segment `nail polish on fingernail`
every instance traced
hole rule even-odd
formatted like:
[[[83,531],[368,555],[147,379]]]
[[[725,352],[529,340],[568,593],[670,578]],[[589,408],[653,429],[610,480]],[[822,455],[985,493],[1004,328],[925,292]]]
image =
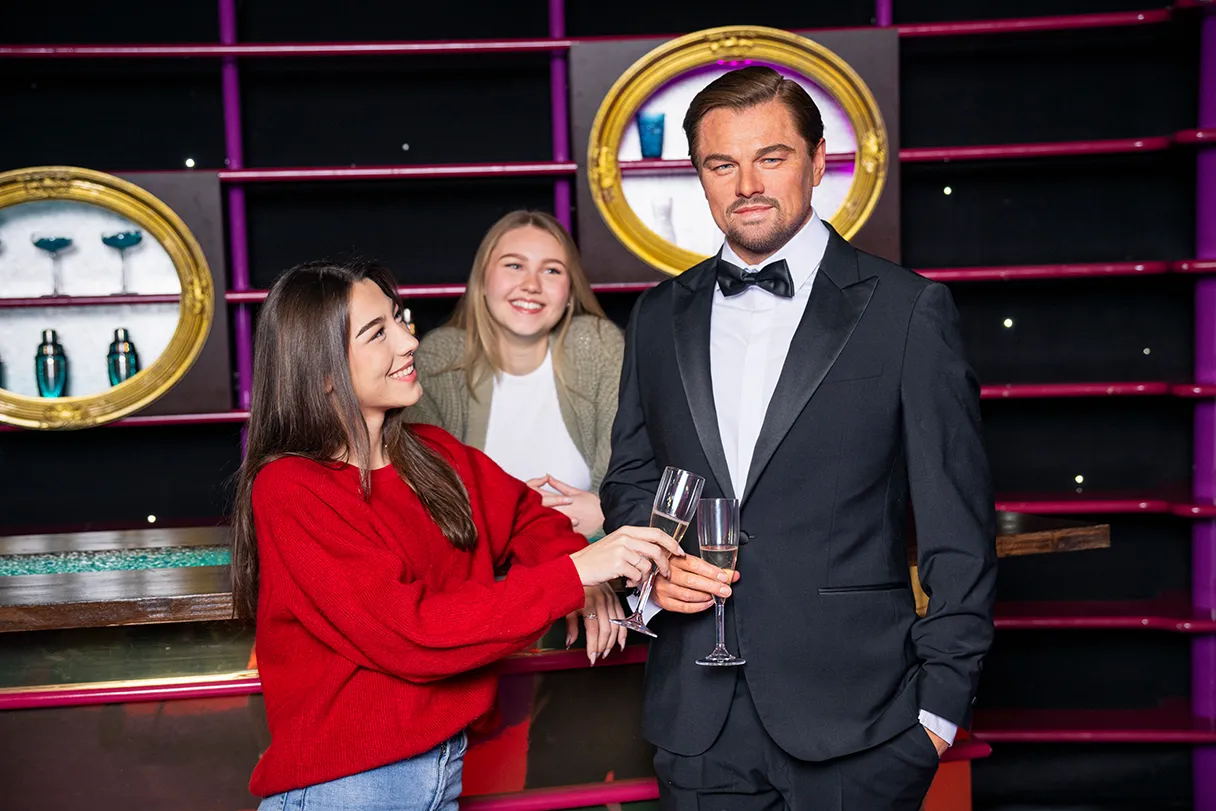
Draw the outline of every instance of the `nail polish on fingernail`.
[[[725,583],[729,581],[728,575],[724,572],[717,575],[717,579],[721,582]]]
[[[598,653],[592,652],[589,656],[591,666],[594,666],[598,657]]]
[[[728,587],[723,587],[718,591],[724,598],[730,595],[731,591]]]

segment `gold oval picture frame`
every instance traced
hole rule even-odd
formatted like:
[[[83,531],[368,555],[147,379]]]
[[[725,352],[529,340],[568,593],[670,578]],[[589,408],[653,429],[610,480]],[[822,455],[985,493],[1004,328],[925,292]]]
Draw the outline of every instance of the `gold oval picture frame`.
[[[619,156],[623,136],[644,104],[660,89],[688,73],[714,66],[759,63],[785,67],[819,86],[842,107],[856,138],[852,180],[841,206],[829,220],[845,240],[858,233],[876,207],[887,179],[889,146],[887,133],[877,102],[859,75],[838,55],[812,40],[775,28],[731,26],[703,30],[675,39],[649,52],[630,67],[612,86],[594,118],[588,145],[588,183],[597,208],[612,232],[633,254],[666,274],[678,275],[707,257],[673,243],[649,228],[625,200]]]
[[[51,398],[30,397],[0,388],[0,422],[25,428],[47,430],[78,429],[100,425],[129,415],[163,396],[187,373],[205,345],[214,316],[215,296],[211,273],[200,245],[180,217],[158,198],[135,184],[102,172],[77,167],[43,166],[0,172],[0,210],[30,202],[61,201],[81,203],[106,209],[134,223],[163,248],[171,260],[180,285],[179,317],[172,335],[162,352],[137,374],[105,390],[88,395]]]

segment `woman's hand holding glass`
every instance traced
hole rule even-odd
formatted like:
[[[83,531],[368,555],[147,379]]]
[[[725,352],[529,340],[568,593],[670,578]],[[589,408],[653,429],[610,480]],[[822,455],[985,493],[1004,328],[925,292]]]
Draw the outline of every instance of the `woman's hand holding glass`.
[[[653,564],[663,576],[670,574],[669,557],[684,557],[685,553],[673,538],[660,530],[649,527],[624,527],[570,555],[584,586],[593,586],[623,577],[629,586],[636,586],[647,578]]]

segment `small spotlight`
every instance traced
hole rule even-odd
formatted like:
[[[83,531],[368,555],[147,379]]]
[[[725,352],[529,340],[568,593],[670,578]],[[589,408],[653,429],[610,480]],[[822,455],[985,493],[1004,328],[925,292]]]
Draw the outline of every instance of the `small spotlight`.
[[[146,521],[151,524],[156,522],[158,518],[154,515],[148,515]]]
[[[1009,318],[1005,318],[1002,325],[1006,328],[1010,328],[1014,325],[1013,319]]]
[[[187,158],[185,161],[185,166],[188,168],[194,168],[195,162],[193,158]]]
[[[952,187],[948,186],[946,186],[943,190],[943,194],[948,196],[952,194]]]
[[[1151,354],[1151,349],[1147,347],[1143,349],[1143,354],[1147,356]]]
[[[1084,482],[1084,476],[1082,475],[1077,475],[1074,477],[1074,481],[1078,484],[1083,484]]]

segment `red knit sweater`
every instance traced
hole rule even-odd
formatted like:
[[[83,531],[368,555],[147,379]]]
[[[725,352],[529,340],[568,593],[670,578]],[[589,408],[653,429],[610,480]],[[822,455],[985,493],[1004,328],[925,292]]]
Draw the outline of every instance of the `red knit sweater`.
[[[466,552],[453,547],[391,466],[372,472],[370,502],[361,498],[358,468],[347,465],[329,466],[294,457],[271,462],[257,475],[252,496],[261,569],[256,648],[272,742],[253,771],[250,791],[263,797],[361,772],[425,752],[487,715],[494,705],[497,678],[489,665],[536,640],[554,621],[584,605],[584,591],[569,554],[587,545],[564,515],[541,506],[541,498],[480,453],[433,426],[416,425],[411,430],[450,460],[469,491],[479,541]],[[502,581],[495,580],[495,567],[515,563]]]

